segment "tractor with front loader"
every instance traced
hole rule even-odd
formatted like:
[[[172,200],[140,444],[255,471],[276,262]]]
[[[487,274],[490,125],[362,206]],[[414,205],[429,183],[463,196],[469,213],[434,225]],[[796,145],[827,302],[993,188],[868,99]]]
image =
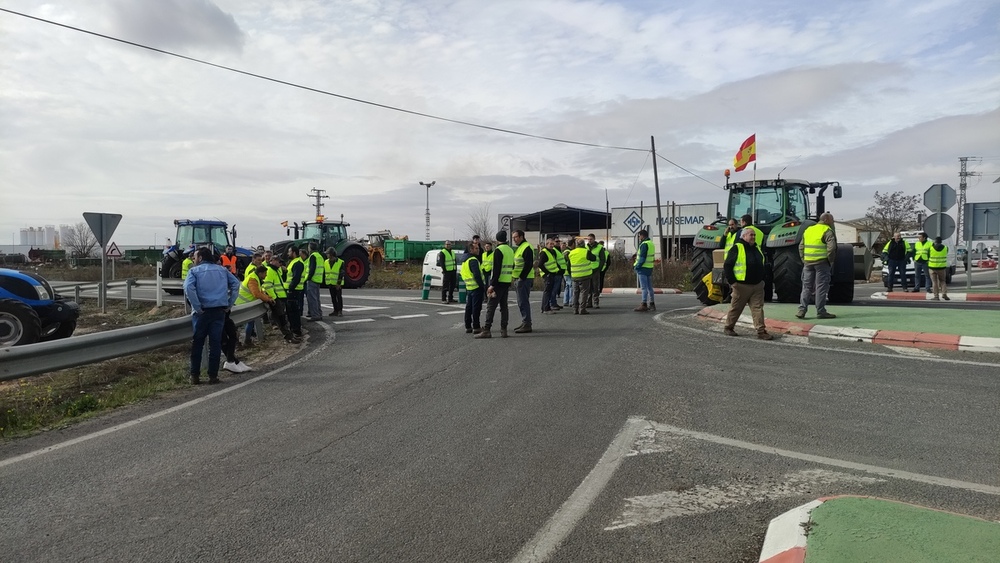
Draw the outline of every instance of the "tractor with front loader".
[[[760,245],[765,257],[765,299],[771,302],[775,296],[780,303],[796,303],[800,300],[803,263],[799,253],[799,244],[806,228],[815,224],[825,209],[825,192],[832,188],[833,198],[842,198],[842,188],[839,182],[811,182],[789,179],[759,180],[729,183],[727,174],[728,205],[726,217],[722,217],[712,224],[703,226],[695,237],[690,272],[695,294],[703,304],[710,305],[720,302],[722,292],[710,291],[711,287],[705,280],[713,271],[713,251],[723,249],[725,245],[727,217],[738,220],[745,215],[751,215],[754,225],[764,233],[764,239]],[[830,303],[851,303],[854,295],[854,245],[839,242],[828,297]],[[815,197],[814,209],[810,208],[810,195]],[[710,279],[719,282],[719,276]]]

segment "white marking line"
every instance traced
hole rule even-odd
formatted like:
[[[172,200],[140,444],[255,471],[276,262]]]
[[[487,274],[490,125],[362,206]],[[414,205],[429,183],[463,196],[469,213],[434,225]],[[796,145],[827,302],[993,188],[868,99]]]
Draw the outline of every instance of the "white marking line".
[[[449,315],[460,314],[464,314],[465,310],[460,310],[456,311],[450,311],[438,312],[439,315]]]
[[[885,347],[902,355],[920,357],[934,357],[934,354],[925,350],[917,348],[898,346],[892,346],[886,345]]]
[[[518,553],[510,562],[515,563],[538,563],[548,559],[586,513],[590,506],[606,486],[613,474],[629,452],[640,430],[647,427],[651,423],[641,418],[629,418],[595,466],[572,494],[536,534]]]
[[[290,363],[248,380],[231,386],[227,386],[215,392],[146,416],[72,439],[14,457],[0,461],[0,468],[4,467],[58,450],[143,423],[170,414],[177,412],[239,389],[295,367],[311,359],[328,348],[335,341],[336,335],[328,325],[320,324],[327,333],[327,337],[322,344],[301,358]]]
[[[900,479],[994,495],[1000,495],[1000,487],[945,478],[909,472],[821,456],[791,451],[723,437],[702,432],[684,429],[654,422],[653,424],[657,431],[676,434],[704,441],[815,463],[874,474],[892,478]]]
[[[808,494],[818,486],[845,483],[850,484],[867,485],[886,481],[879,478],[855,476],[851,474],[821,469],[808,469],[785,474],[778,483],[729,483],[719,486],[698,486],[684,491],[669,491],[625,499],[626,505],[621,515],[604,529],[608,531],[638,526],[651,525],[673,517],[686,516],[712,512],[744,504]]]
[[[388,318],[395,320],[409,319],[416,318],[427,317],[427,314],[410,314],[412,315],[391,316]]]
[[[372,322],[375,320],[371,318],[363,318],[359,319],[340,321],[335,321],[334,324],[352,324],[368,322]]]
[[[390,307],[378,306],[345,306],[344,309],[345,312],[355,312],[377,310],[387,309]],[[331,309],[334,307],[331,305],[321,305],[325,308]]]

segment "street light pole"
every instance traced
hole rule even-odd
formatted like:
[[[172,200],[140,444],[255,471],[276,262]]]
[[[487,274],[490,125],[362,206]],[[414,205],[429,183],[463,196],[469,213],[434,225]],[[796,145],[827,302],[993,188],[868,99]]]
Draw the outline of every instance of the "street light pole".
[[[437,182],[435,181],[428,183],[421,182],[420,180],[419,184],[426,187],[427,199],[426,198],[425,221],[425,240],[430,241],[430,223],[429,200],[429,189]]]

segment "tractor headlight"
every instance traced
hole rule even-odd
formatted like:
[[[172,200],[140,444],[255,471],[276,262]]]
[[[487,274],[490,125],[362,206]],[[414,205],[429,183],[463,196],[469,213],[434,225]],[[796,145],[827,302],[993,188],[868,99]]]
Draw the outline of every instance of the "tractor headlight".
[[[49,300],[50,296],[48,292],[44,286],[40,285],[34,285],[34,287],[39,296],[39,300]]]

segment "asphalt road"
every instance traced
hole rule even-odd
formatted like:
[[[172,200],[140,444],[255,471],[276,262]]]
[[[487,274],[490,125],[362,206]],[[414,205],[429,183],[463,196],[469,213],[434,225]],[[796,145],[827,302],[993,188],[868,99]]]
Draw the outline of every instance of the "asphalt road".
[[[862,494],[891,498],[996,520],[1000,519],[1000,358],[992,355],[945,353],[913,356],[878,346],[842,344],[819,348],[790,336],[770,342],[729,338],[691,315],[699,307],[691,295],[658,295],[656,315],[633,313],[634,296],[606,296],[593,316],[535,314],[534,334],[477,342],[462,330],[460,306],[413,300],[414,292],[346,291],[346,317],[308,324],[309,341],[303,353],[274,371],[263,370],[63,430],[0,445],[0,552],[10,561],[452,561],[459,562],[756,561],[767,523],[772,517],[821,495]]]

